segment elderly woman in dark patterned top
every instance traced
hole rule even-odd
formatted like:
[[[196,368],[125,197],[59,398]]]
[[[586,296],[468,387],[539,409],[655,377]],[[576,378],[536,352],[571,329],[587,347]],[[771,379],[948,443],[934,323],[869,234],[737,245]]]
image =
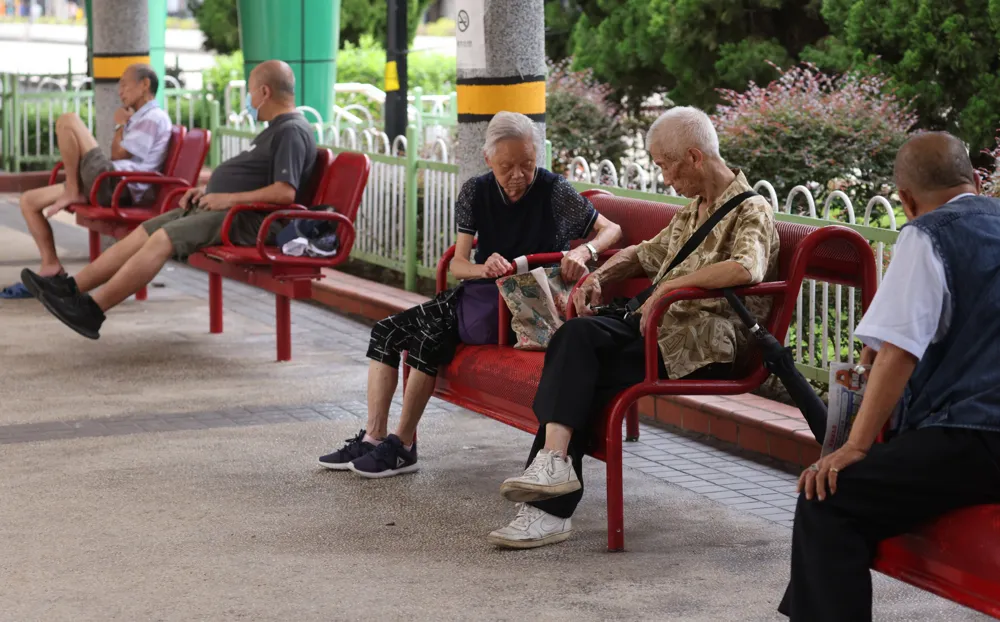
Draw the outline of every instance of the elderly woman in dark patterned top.
[[[562,177],[536,166],[536,136],[533,121],[521,114],[500,111],[492,120],[487,129],[484,155],[491,172],[468,180],[462,187],[456,206],[457,236],[455,256],[449,267],[452,275],[465,283],[494,280],[508,273],[515,258],[526,255],[569,250],[570,241],[596,234],[592,241],[566,253],[560,265],[564,280],[574,281],[586,274],[587,264],[620,239],[621,228],[604,217]],[[366,427],[339,449],[318,459],[323,467],[336,470],[350,470],[366,478],[382,478],[418,470],[415,430],[434,388],[438,366],[449,363],[459,340],[458,313],[461,287],[442,292],[432,300],[378,322],[373,329],[367,355],[371,360],[368,378],[368,419]],[[386,434],[390,404],[398,383],[398,369],[403,349],[408,352],[406,363],[412,368],[403,399],[401,419],[395,434]],[[479,235],[474,264],[470,259],[475,236]]]

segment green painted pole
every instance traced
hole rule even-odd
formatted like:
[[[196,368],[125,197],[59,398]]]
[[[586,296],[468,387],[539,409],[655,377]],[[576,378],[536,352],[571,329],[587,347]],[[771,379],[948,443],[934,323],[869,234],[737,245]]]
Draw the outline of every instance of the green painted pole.
[[[85,12],[85,17],[87,28],[87,75],[92,77],[93,73],[92,69],[93,49],[93,21],[92,0],[85,0],[84,6]]]
[[[405,237],[404,241],[405,267],[405,290],[410,291],[416,291],[417,262],[417,227],[418,211],[417,174],[418,134],[416,126],[411,124],[407,127],[406,136],[407,140],[405,178]]]
[[[167,12],[166,0],[148,0],[149,53],[150,65],[160,80],[160,85],[156,100],[161,107],[165,107],[165,94],[164,96],[166,70],[165,61],[165,36]],[[176,119],[175,123],[183,123],[182,119]]]
[[[315,108],[326,122],[332,121],[335,98],[336,70],[336,57],[339,47],[340,15],[340,0],[238,0],[239,31],[244,60],[245,77],[259,63],[271,59],[283,60],[291,66],[296,78],[296,104]]]

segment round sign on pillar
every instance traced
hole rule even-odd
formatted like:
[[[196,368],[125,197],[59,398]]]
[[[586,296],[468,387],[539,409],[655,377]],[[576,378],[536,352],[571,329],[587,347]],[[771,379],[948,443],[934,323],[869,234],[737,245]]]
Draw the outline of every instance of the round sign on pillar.
[[[486,39],[484,23],[485,9],[485,0],[458,0],[457,4],[456,25],[456,52],[457,68],[462,69],[485,69],[487,65],[486,60]]]

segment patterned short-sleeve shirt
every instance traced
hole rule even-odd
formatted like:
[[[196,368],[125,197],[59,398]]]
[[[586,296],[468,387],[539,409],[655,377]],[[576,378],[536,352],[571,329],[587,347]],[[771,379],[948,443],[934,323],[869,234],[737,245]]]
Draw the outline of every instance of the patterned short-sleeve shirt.
[[[703,201],[699,196],[677,213],[666,228],[652,239],[638,245],[637,254],[643,269],[651,279],[676,279],[717,263],[733,260],[747,269],[754,284],[777,278],[779,242],[772,209],[768,201],[759,196],[749,198],[722,219],[696,250],[668,274],[663,274],[680,248],[709,216],[731,198],[751,189],[743,173],[736,170],[736,178],[708,209],[701,220],[698,212]],[[748,342],[746,329],[724,299],[686,301],[674,303],[664,315],[658,331],[658,342],[670,378],[681,378],[711,363],[732,363]],[[770,311],[770,300],[752,297],[747,299],[748,308],[762,320]]]

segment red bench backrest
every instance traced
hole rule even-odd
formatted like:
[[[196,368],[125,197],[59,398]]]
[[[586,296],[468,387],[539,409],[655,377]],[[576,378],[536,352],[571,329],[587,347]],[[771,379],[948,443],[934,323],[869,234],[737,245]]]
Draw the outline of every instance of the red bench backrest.
[[[332,163],[328,168],[319,186],[321,192],[313,205],[331,205],[339,213],[354,221],[356,217],[369,176],[371,165],[370,159],[362,153],[348,152],[342,152],[334,157]]]
[[[333,160],[333,154],[329,149],[323,148],[318,148],[316,158],[308,180],[307,180],[302,192],[303,196],[309,197],[307,207],[309,207],[320,204],[318,194],[321,187],[321,181],[326,174]]]
[[[210,138],[210,132],[199,128],[188,130],[181,126],[174,125],[171,132],[171,141],[163,170],[163,174],[168,177],[176,177],[182,179],[192,186],[197,185],[198,179],[208,153]],[[162,203],[170,194],[171,186],[161,186],[154,204],[155,213],[162,211]]]

